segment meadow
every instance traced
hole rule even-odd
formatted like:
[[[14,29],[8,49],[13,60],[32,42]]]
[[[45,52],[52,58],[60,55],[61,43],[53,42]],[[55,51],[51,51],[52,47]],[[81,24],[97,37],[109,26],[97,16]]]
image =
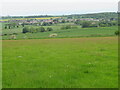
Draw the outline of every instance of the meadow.
[[[54,38],[72,38],[76,37],[74,38],[81,37],[96,37],[111,36],[115,36],[115,31],[119,30],[118,29],[118,27],[117,26],[107,27],[99,27],[95,28],[97,27],[89,28],[81,28],[80,26],[76,25],[77,28],[69,29],[65,30],[67,29],[62,29],[60,28],[64,26],[65,25],[57,24],[59,25],[48,26],[44,26],[44,28],[50,27],[53,28],[53,31],[45,32],[33,33],[29,33],[23,34],[22,31],[22,27],[10,29],[3,29],[2,34],[5,36],[2,36],[2,38],[3,40],[10,39],[10,36],[15,33],[16,35],[17,33],[16,38],[17,39],[45,39],[49,38],[49,35],[55,33],[57,34],[57,37]],[[38,26],[31,26],[34,27],[40,27]],[[27,27],[30,27],[28,24]],[[4,35],[5,34],[7,35]]]
[[[50,26],[42,26],[43,27],[44,27],[46,31],[42,32],[41,31],[37,32],[31,32],[23,33],[23,28],[21,24],[17,27],[5,28],[5,23],[0,24],[1,26],[0,32],[2,37],[2,77],[2,84],[3,88],[117,88],[118,86],[118,38],[115,34],[115,33],[118,29],[118,27],[113,25],[114,26],[96,27],[90,27],[82,28],[82,26],[74,23],[70,23],[66,22],[67,23],[62,23],[54,24]],[[32,30],[37,30],[33,28],[37,28],[41,26],[37,26],[34,24],[30,24],[32,25],[25,25],[25,27],[32,27],[31,31]],[[61,27],[70,25],[74,27],[74,28],[65,29]],[[54,38],[49,36],[53,34],[57,34]],[[53,30],[51,31],[47,30],[48,27],[52,28]],[[11,36],[15,36],[17,38],[11,38]]]
[[[2,82],[3,88],[117,88],[118,86],[118,39],[117,35],[112,37],[92,37],[86,38],[88,37],[78,38],[74,38],[52,39],[43,39],[11,40],[3,40],[3,50],[2,48],[3,59],[2,64],[3,62],[3,84]],[[75,33],[73,29],[72,33],[68,32],[64,32],[67,33],[63,35],[78,35],[78,32],[80,32],[79,35],[85,31],[76,30],[76,32]],[[95,32],[95,29],[90,28],[94,31],[90,31],[93,33],[103,33],[102,29]],[[111,31],[107,33],[107,30],[105,31],[104,34],[112,34],[112,29]],[[89,33],[90,33],[88,29],[88,32],[84,33],[85,36]],[[41,34],[37,35],[38,36]]]

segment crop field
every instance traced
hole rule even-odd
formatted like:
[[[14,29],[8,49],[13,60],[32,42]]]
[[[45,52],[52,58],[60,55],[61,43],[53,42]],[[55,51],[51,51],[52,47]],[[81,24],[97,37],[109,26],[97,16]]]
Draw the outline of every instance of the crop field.
[[[51,19],[62,18],[60,17],[45,17],[41,18],[20,18],[8,19],[0,19],[0,21],[4,21],[15,20],[26,20],[35,19],[39,20],[40,19]]]
[[[3,84],[2,82],[3,88],[117,88],[118,86],[118,40],[117,36],[112,36],[114,37],[92,37],[86,38],[88,37],[78,38],[74,38],[52,39],[47,39],[15,40],[3,40],[3,47],[2,51],[3,55],[3,79]],[[67,32],[63,35],[73,34],[82,33],[86,31],[79,31],[77,29],[75,33],[73,29],[72,33]],[[96,33],[100,33],[102,31],[96,29]],[[86,29],[88,32],[84,33],[84,35],[88,35],[86,34],[91,33]],[[94,30],[92,31],[91,32],[95,32],[94,28],[90,28]],[[111,32],[108,32],[108,34],[112,34]],[[113,28],[108,28],[111,29]]]

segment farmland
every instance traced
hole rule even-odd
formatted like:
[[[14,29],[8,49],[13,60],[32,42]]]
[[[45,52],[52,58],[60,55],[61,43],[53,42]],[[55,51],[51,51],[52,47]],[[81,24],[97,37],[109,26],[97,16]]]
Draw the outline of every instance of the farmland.
[[[58,16],[60,17],[52,16],[27,16],[23,18],[19,16],[17,17],[11,17],[14,19],[10,19],[10,17],[2,17],[4,18],[1,22],[0,31],[0,35],[2,38],[2,84],[3,88],[117,88],[118,86],[118,37],[119,33],[117,23],[117,13],[102,13],[100,14],[82,15],[78,15]]]
[[[85,15],[81,16],[82,15],[64,16],[55,17],[49,16],[50,17],[44,16],[30,16],[23,18],[20,17],[18,18],[13,17],[12,19],[7,17],[2,17],[4,18],[2,22],[2,31],[1,35],[3,40],[9,40],[11,36],[11,35],[15,35],[16,38],[14,39],[45,39],[50,38],[49,35],[53,34],[57,34],[57,36],[53,38],[64,38],[89,37],[93,37],[110,36],[115,36],[115,32],[118,30],[117,23],[117,14],[115,13],[101,13],[99,14],[93,14],[93,16],[88,14],[89,15]],[[23,33],[23,29],[26,28],[27,32]],[[40,29],[41,27],[46,30],[41,31]],[[51,31],[47,30],[47,28],[51,28],[52,29]],[[8,19],[8,21],[4,21],[7,19]],[[85,18],[80,18],[80,17],[84,17]],[[109,18],[106,17],[109,16]],[[102,18],[99,17],[101,16]],[[91,18],[92,17],[94,18]]]
[[[8,19],[0,19],[0,21],[4,21],[15,20],[26,20],[35,19],[39,19],[37,20],[41,19],[39,20],[44,19],[52,19],[50,18],[54,19],[59,18],[61,17],[50,17],[52,18],[48,17],[44,17],[46,18],[20,18]]]
[[[81,28],[80,26],[76,26],[79,28],[73,29],[63,30],[59,29],[63,26],[58,26],[59,25],[55,26],[44,26],[45,28],[50,27],[54,28],[53,29],[53,31],[47,32],[40,33],[42,32],[36,33],[29,33],[23,34],[22,31],[22,27],[9,30],[10,29],[5,30],[4,29],[2,33],[4,34],[8,34],[4,36],[2,36],[3,41],[5,39],[10,39],[11,34],[16,33],[17,33],[16,38],[17,39],[24,39],[25,36],[27,40],[28,39],[42,39],[49,38],[49,35],[53,33],[56,33],[58,36],[54,38],[67,38],[82,37],[92,37],[107,36],[115,36],[114,32],[115,34],[115,31],[119,30],[117,29],[119,28],[115,26],[113,27],[107,27],[91,28]],[[36,27],[35,25],[34,27]]]
[[[6,88],[17,88],[21,87],[22,88],[76,88],[74,87],[81,88],[100,88],[98,87],[105,88],[114,88],[118,87],[117,83],[118,83],[117,69],[118,61],[117,57],[118,58],[117,54],[118,46],[117,37],[98,37],[94,38],[79,38],[59,39],[55,39],[25,40],[4,40],[3,43],[3,87]]]

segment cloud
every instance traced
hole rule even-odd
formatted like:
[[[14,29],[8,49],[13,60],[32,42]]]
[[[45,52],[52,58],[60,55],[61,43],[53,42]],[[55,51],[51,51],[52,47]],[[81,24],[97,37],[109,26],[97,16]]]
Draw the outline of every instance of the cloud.
[[[17,0],[4,0],[4,2],[2,2],[2,15],[42,15],[49,14],[54,15],[54,14],[58,15],[69,14],[74,14],[78,13],[76,14],[95,12],[99,12],[116,11],[117,13],[117,10],[118,6],[117,8],[118,3],[117,0],[112,0],[109,2],[106,0],[102,1],[104,0],[89,0],[89,3],[88,0],[68,0],[70,1],[66,0],[38,0],[40,1],[36,0],[24,0],[24,2]],[[7,2],[10,1],[12,2]],[[26,2],[27,1],[29,2]]]

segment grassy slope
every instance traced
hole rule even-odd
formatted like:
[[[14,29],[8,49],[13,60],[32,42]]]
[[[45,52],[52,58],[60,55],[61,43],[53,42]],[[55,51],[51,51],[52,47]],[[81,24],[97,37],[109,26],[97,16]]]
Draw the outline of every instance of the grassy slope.
[[[81,38],[61,39],[57,39],[31,40],[4,40],[3,43],[3,87],[6,88],[14,87],[19,88],[17,87],[24,88],[55,88],[57,87],[62,88],[66,87],[71,88],[69,87],[75,88],[73,87],[84,88],[114,88],[118,86],[118,81],[117,66],[118,62],[117,49],[118,51],[117,42],[117,37],[97,37],[95,38]]]

